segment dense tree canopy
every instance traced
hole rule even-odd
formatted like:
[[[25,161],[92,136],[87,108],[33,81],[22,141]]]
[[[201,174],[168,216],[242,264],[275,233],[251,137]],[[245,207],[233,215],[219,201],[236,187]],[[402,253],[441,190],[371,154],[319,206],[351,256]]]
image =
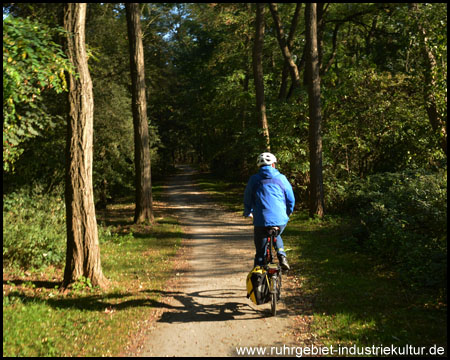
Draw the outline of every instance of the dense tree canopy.
[[[318,26],[323,122],[323,163],[325,196],[332,197],[330,190],[337,182],[387,171],[400,171],[410,168],[440,169],[446,164],[446,60],[446,4],[380,4],[328,3],[318,7]],[[152,165],[156,177],[176,161],[196,161],[225,176],[244,179],[254,170],[254,157],[265,147],[257,109],[252,67],[252,55],[255,36],[256,7],[252,4],[234,3],[164,4],[141,4]],[[42,181],[49,188],[62,179],[64,160],[60,155],[64,130],[65,99],[44,94],[64,90],[65,82],[61,72],[69,68],[57,44],[61,5],[6,4],[4,26],[4,169],[10,173],[15,162],[19,182]],[[87,26],[87,43],[95,97],[94,180],[97,203],[105,205],[112,198],[134,188],[131,103],[125,10],[121,4],[92,4],[88,7]],[[272,4],[264,14],[265,30],[262,50],[265,106],[272,151],[278,155],[280,166],[294,184],[297,196],[306,203],[309,178],[308,109],[305,63],[306,32],[304,10],[299,4]],[[45,149],[48,155],[42,159],[35,149]],[[13,35],[22,39],[14,42]],[[285,44],[280,33],[288,40]]]

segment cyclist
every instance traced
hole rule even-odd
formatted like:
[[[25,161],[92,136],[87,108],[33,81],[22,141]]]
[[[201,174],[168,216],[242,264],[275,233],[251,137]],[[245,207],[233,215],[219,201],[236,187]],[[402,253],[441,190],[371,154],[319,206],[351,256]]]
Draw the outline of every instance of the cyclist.
[[[280,228],[280,233],[276,238],[275,247],[281,268],[285,270],[290,269],[283,246],[281,234],[285,228],[290,216],[294,209],[295,199],[292,188],[287,178],[276,169],[277,159],[273,154],[266,152],[259,155],[257,159],[257,164],[260,168],[258,173],[251,176],[247,184],[244,195],[244,216],[253,217],[254,233],[254,241],[256,250],[254,266],[263,265],[267,246],[267,234],[264,227],[277,226]]]

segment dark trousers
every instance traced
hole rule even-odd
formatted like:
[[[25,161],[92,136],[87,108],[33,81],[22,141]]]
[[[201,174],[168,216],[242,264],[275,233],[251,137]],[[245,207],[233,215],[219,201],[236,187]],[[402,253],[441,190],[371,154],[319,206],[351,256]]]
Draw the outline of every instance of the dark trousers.
[[[265,227],[261,227],[255,226],[254,229],[254,240],[256,252],[254,262],[254,266],[258,266],[264,265],[266,255],[267,247],[267,240],[268,236]],[[275,239],[274,247],[276,250],[278,256],[282,255],[286,256],[284,249],[283,239],[282,241],[281,235],[287,225],[277,225],[280,229],[280,233]]]

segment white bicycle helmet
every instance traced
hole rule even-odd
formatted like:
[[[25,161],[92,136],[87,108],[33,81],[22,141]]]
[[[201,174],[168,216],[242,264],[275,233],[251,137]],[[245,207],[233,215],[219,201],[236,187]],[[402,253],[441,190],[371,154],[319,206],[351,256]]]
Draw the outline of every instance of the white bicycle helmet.
[[[257,159],[257,163],[258,167],[264,166],[268,165],[269,166],[277,162],[277,160],[275,156],[271,153],[266,152],[260,154]]]

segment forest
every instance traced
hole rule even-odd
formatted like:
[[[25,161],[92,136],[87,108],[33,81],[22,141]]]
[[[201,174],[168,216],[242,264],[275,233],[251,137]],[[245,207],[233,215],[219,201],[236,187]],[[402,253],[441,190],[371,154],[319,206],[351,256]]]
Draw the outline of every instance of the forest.
[[[250,175],[257,171],[256,157],[267,150],[277,156],[277,166],[292,184],[296,199],[296,210],[319,222],[340,217],[350,225],[344,242],[376,257],[381,264],[396,272],[412,292],[428,291],[446,307],[447,277],[447,3],[320,3],[313,7],[303,3],[148,3],[133,7],[118,3],[88,3],[85,19],[85,53],[78,59],[76,37],[71,36],[69,13],[63,3],[3,3],[3,270],[14,271],[66,266],[64,284],[74,283],[81,276],[104,289],[109,284],[98,271],[99,263],[92,262],[94,270],[81,267],[69,253],[82,242],[98,244],[94,214],[128,197],[136,204],[134,223],[153,224],[152,189],[173,173],[177,164],[190,164],[218,179],[244,186]],[[82,151],[74,148],[86,131],[76,127],[74,111],[84,111],[83,96],[73,96],[86,82],[86,73],[92,84],[92,137]],[[77,195],[81,204],[84,195],[92,197],[95,207],[77,209]],[[87,215],[84,229],[76,229],[77,210]],[[83,165],[91,178],[75,179]],[[84,187],[80,196],[76,189],[91,181],[91,196]],[[81,238],[93,230],[92,239]],[[77,166],[74,152],[80,151]]]

